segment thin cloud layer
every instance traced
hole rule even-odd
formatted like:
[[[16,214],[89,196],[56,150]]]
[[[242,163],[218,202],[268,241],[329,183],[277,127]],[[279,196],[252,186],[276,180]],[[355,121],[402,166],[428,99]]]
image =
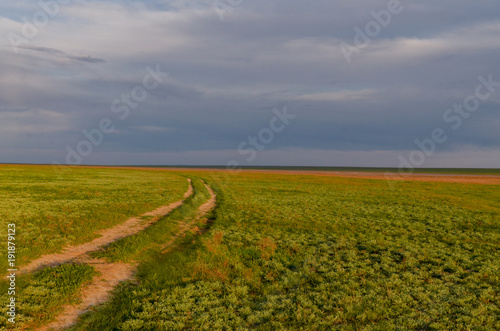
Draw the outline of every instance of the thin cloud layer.
[[[91,63],[103,63],[107,61],[98,58],[94,58],[89,55],[85,56],[81,56],[69,55],[64,52],[63,51],[52,48],[42,47],[31,46],[27,45],[29,46],[19,46],[19,48],[23,49],[32,50],[30,51],[40,52],[56,57],[63,59],[79,61]]]
[[[245,1],[222,12],[215,1],[124,1],[74,1],[59,5],[43,24],[34,20],[43,9],[36,2],[24,1],[0,5],[0,29],[4,38],[0,50],[0,162],[65,162],[69,147],[75,150],[87,133],[99,128],[102,119],[109,119],[114,129],[81,160],[83,164],[136,164],[139,158],[143,164],[224,164],[233,159],[247,165],[239,145],[268,127],[275,108],[284,108],[298,116],[274,136],[251,164],[399,166],[398,155],[406,156],[418,147],[414,141],[429,138],[436,127],[445,130],[448,137],[421,166],[468,166],[499,167],[500,135],[500,85],[492,85],[496,90],[463,120],[459,129],[452,129],[444,117],[446,111],[476,92],[479,77],[491,76],[494,82],[500,82],[500,70],[498,65],[500,22],[497,16],[500,4],[490,1],[401,1],[402,10],[347,62],[341,47],[342,42],[354,46],[357,31],[364,31],[368,23],[375,20],[372,13],[387,9],[388,1],[362,1],[336,2],[321,0],[310,3],[299,1]],[[26,21],[39,25],[28,37]],[[134,94],[141,100],[128,105],[124,98]],[[120,116],[117,106],[129,108],[125,119]],[[157,84],[150,72],[148,68],[159,69]]]

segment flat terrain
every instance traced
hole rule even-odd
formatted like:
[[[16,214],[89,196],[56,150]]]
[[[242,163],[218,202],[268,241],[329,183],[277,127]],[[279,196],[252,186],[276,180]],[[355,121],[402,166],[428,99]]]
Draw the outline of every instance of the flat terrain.
[[[6,230],[9,223],[14,223],[22,234],[17,240],[20,248],[17,254],[17,264],[22,265],[41,255],[59,251],[64,246],[85,243],[97,237],[97,231],[122,223],[128,219],[181,199],[188,187],[186,177],[170,174],[166,172],[122,169],[104,169],[74,168],[61,172],[56,171],[50,166],[22,166],[0,165],[0,225]],[[6,270],[7,259],[0,258],[0,269]],[[3,244],[7,238],[2,238]]]
[[[310,175],[335,177],[354,178],[379,179],[390,181],[424,181],[458,183],[467,183],[491,185],[500,185],[500,175],[468,174],[444,173],[439,174],[425,173],[411,173],[385,172],[357,171],[335,171],[313,170],[275,170],[265,169],[261,170],[250,169],[241,171],[247,173],[277,174],[298,175]],[[200,169],[198,170],[211,172],[214,169]],[[183,169],[171,169],[174,170],[178,170],[183,171]]]
[[[66,241],[45,254],[60,251],[65,244],[77,245],[95,240],[98,232],[159,207],[180,200],[188,187],[186,177],[193,182],[193,195],[165,216],[141,231],[113,242],[89,254],[89,259],[98,259],[110,264],[133,265],[135,270],[131,279],[118,285],[107,301],[91,309],[69,330],[174,330],[197,329],[320,330],[389,330],[396,329],[425,330],[500,329],[500,189],[496,175],[417,174],[410,179],[386,178],[384,173],[336,172],[293,170],[250,170],[232,172],[210,169],[75,168],[65,178],[44,174],[45,168],[29,167],[27,180],[22,176],[23,166],[0,167],[0,177],[22,186],[26,203],[34,207],[45,192],[38,187],[48,187],[64,208],[65,187],[93,187],[104,177],[116,187],[128,187],[130,204],[142,200],[145,188],[153,202],[136,210],[135,214],[96,227],[91,225],[83,230],[67,228],[68,236],[75,230],[87,234],[87,239]],[[86,260],[64,264],[22,276],[19,280],[19,327],[41,327],[58,318],[69,305],[82,306],[82,296],[99,276],[99,269]],[[51,239],[43,237],[18,245],[33,259],[41,254],[37,247],[45,245]],[[36,225],[52,228],[62,219],[48,218],[38,209],[40,219]],[[19,233],[33,221],[15,213],[9,220],[20,224]],[[98,213],[97,208],[91,215],[81,214],[80,224],[92,223]],[[5,199],[14,198],[16,194],[2,186],[0,192]],[[83,196],[78,212],[86,209],[92,196]],[[136,181],[149,181],[150,186],[131,185]],[[28,186],[33,176],[38,179],[38,186]],[[114,200],[107,199],[99,205],[104,208]],[[2,311],[0,325],[7,325]]]

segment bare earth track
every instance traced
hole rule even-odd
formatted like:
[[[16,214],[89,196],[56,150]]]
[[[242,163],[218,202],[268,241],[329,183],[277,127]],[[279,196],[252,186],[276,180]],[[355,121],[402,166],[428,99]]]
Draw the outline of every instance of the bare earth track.
[[[70,326],[75,323],[79,315],[87,311],[92,307],[105,302],[108,298],[110,293],[120,282],[132,279],[135,273],[137,265],[133,263],[110,263],[102,259],[91,258],[88,254],[88,249],[84,254],[77,257],[73,262],[83,263],[91,265],[98,271],[98,275],[95,276],[90,284],[83,287],[82,290],[81,303],[77,305],[68,305],[63,308],[63,312],[51,323],[38,330],[59,330]],[[192,227],[194,223],[202,218],[215,207],[216,200],[216,196],[212,189],[206,184],[205,185],[211,195],[210,199],[199,207],[197,216],[192,221],[180,224],[179,231],[169,242],[164,245],[167,250],[173,246],[176,239],[181,236]],[[176,207],[168,209],[169,205],[163,209],[160,208],[153,212],[144,215],[158,216],[167,214]],[[192,193],[191,179],[190,182],[189,191],[185,194],[184,198],[189,197]],[[135,232],[142,231],[145,227]]]
[[[141,231],[153,224],[161,218],[180,206],[193,192],[190,178],[189,183],[188,191],[184,195],[183,199],[166,206],[163,206],[151,212],[146,213],[141,217],[153,217],[146,221],[140,218],[131,218],[124,222],[112,228],[99,232],[101,236],[90,242],[76,246],[68,246],[60,253],[45,255],[31,262],[20,270],[21,273],[28,273],[47,266],[53,266],[61,264],[85,254],[96,250],[113,242]]]
[[[79,315],[86,312],[92,307],[105,302],[109,296],[110,292],[121,282],[132,278],[135,272],[136,266],[128,263],[109,263],[104,260],[96,259],[92,259],[87,256],[87,258],[82,258],[79,262],[88,264],[93,266],[99,274],[95,276],[90,284],[82,287],[81,303],[77,305],[65,305],[61,314],[57,316],[55,320],[51,323],[38,329],[39,331],[60,330],[70,326],[75,323]]]
[[[209,200],[203,204],[198,208],[198,212],[196,217],[190,221],[186,222],[181,222],[179,225],[179,230],[177,234],[167,243],[163,245],[163,249],[162,253],[166,253],[173,247],[175,242],[178,237],[184,236],[187,231],[191,231],[194,233],[200,233],[200,231],[194,224],[198,221],[206,222],[207,221],[204,217],[205,215],[215,208],[216,202],[216,196],[213,190],[205,183],[204,182],[205,186],[210,194]]]

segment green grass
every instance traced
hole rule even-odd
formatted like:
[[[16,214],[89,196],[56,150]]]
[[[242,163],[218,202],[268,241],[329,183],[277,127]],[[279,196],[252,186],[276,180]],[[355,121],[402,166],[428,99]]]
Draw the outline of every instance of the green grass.
[[[50,167],[16,166],[2,165],[0,169],[0,223],[7,233],[7,224],[16,223],[16,268],[41,255],[56,252],[66,245],[77,245],[94,239],[98,230],[108,228],[120,223],[131,217],[140,215],[161,206],[180,200],[188,185],[185,177],[159,171],[75,168],[71,168],[63,173],[57,173]],[[89,266],[62,265],[56,268],[48,268],[34,275],[18,276],[16,295],[18,306],[16,321],[17,328],[39,325],[52,319],[64,304],[74,301],[81,284],[88,281],[93,268]],[[0,266],[3,274],[7,274],[7,249],[0,253]],[[0,283],[0,293],[2,302],[7,302],[7,284],[4,278]],[[0,326],[6,327],[6,308],[3,304]],[[7,237],[3,237],[0,241],[5,248]]]
[[[209,194],[203,183],[198,179],[192,179],[193,191],[193,195],[185,200],[184,204],[170,213],[169,215],[161,219],[157,222],[140,233],[127,237],[113,243],[99,251],[92,253],[92,257],[104,258],[111,262],[119,262],[142,261],[146,260],[147,256],[156,255],[161,251],[164,244],[170,241],[179,230],[179,222],[183,221],[188,222],[195,218],[199,206],[209,198]]]
[[[376,172],[385,173],[383,172],[399,173],[400,169],[399,168],[377,167],[338,167],[316,166],[240,166],[239,169],[250,170],[278,170],[301,171],[326,171],[369,172]],[[455,174],[478,175],[500,175],[500,169],[496,168],[415,168],[413,173],[428,174]],[[175,168],[193,169],[206,168],[220,170],[226,170],[228,166],[216,166],[210,165],[194,166],[179,165],[175,166],[135,166],[138,168],[166,168],[164,169]],[[406,173],[408,169],[401,169]]]
[[[83,284],[90,281],[94,273],[94,268],[87,265],[66,264],[52,268],[48,268],[33,274],[28,275],[18,276],[16,280],[16,308],[15,325],[7,321],[8,317],[6,304],[0,307],[0,330],[15,329],[21,330],[28,326],[33,327],[40,326],[49,321],[54,317],[61,312],[61,307],[66,304],[73,304],[79,302],[75,298]],[[7,292],[8,285],[3,282],[0,286],[0,301],[6,303],[11,299]]]
[[[158,171],[78,168],[76,167],[58,174],[50,166],[25,166],[4,165],[0,167],[0,225],[7,233],[7,224],[16,223],[16,263],[18,267],[42,255],[56,252],[66,245],[77,245],[94,239],[98,230],[108,228],[120,223],[131,217],[140,215],[146,212],[181,199],[188,186],[186,178],[175,174]],[[0,270],[7,270],[6,249],[0,253]],[[2,247],[6,246],[6,236],[0,240]]]
[[[220,173],[213,176],[199,174],[208,177],[218,194],[218,205],[212,229],[200,237],[186,238],[178,250],[141,264],[138,284],[127,283],[120,287],[113,301],[96,312],[85,316],[73,330],[209,330],[213,329],[310,330],[485,330],[500,329],[500,190],[498,186],[489,186],[428,182],[403,182],[394,190],[389,190],[384,180],[377,180],[259,174],[240,174],[225,181]]]
[[[184,205],[139,234],[121,240],[94,254],[112,261],[139,261],[137,281],[121,283],[110,302],[84,315],[72,330],[361,330],[500,330],[500,187],[496,185],[461,184],[417,181],[403,181],[390,189],[385,180],[328,177],[308,175],[284,175],[257,173],[226,174],[217,170],[211,173],[192,170],[182,172],[78,168],[60,178],[50,173],[49,168],[0,166],[0,191],[6,211],[0,211],[8,222],[17,221],[19,249],[27,249],[23,256],[35,256],[52,236],[57,244],[53,250],[67,242],[81,242],[91,240],[94,229],[112,224],[154,208],[153,206],[179,200],[187,187],[185,176],[193,178],[194,194]],[[30,325],[37,325],[52,318],[63,303],[74,300],[79,286],[89,280],[92,267],[64,265],[19,280],[22,321]],[[192,220],[197,209],[210,196],[198,178],[204,178],[217,193],[217,208],[210,224],[200,223],[207,231],[200,235],[189,232],[177,238],[174,250],[162,254],[163,246],[178,230],[178,222]],[[80,226],[56,226],[67,218]],[[47,237],[42,237],[44,224],[51,228]],[[19,214],[15,206],[29,205]],[[38,207],[31,218],[22,216]],[[1,294],[6,293],[5,283],[1,283]],[[97,199],[92,192],[102,192]]]
[[[143,322],[129,319],[131,313],[137,305],[137,299],[136,294],[141,293],[145,295],[156,297],[168,292],[168,285],[174,286],[190,279],[191,271],[187,266],[195,260],[199,249],[203,248],[203,244],[199,236],[189,231],[185,232],[184,236],[178,237],[168,254],[163,254],[161,244],[169,242],[177,231],[168,226],[181,221],[191,221],[196,217],[198,207],[209,198],[209,194],[200,180],[194,179],[193,184],[194,193],[192,199],[188,199],[185,204],[143,232],[119,241],[111,245],[101,252],[92,255],[115,261],[126,261],[132,259],[142,261],[138,269],[137,278],[141,281],[139,288],[135,283],[129,282],[122,283],[116,290],[113,299],[97,313],[88,313],[83,315],[79,325],[69,328],[69,330],[113,330],[118,324],[124,330],[129,330],[128,325],[138,324],[138,329],[145,327]],[[209,224],[200,222],[195,224],[202,230],[208,230]],[[160,327],[168,330],[168,322]],[[133,248],[137,245],[138,249]]]

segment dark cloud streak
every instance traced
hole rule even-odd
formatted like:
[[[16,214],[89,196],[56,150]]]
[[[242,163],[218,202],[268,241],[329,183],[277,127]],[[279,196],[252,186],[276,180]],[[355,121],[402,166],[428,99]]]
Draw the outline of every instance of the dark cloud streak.
[[[78,56],[70,55],[60,50],[52,48],[45,47],[29,46],[19,46],[19,48],[33,51],[37,52],[41,52],[55,57],[84,62],[91,63],[105,63],[107,60],[91,57],[90,55],[86,56]]]

